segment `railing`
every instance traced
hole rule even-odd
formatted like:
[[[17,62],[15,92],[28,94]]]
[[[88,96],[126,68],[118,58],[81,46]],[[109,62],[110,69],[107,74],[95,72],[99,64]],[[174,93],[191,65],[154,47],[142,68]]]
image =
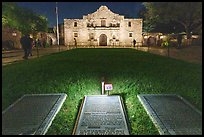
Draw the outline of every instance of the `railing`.
[[[117,25],[113,26],[115,25],[103,26],[99,26],[87,25],[88,28],[91,28],[89,27],[94,28],[100,28],[104,27],[109,28],[119,28],[120,26],[121,25]]]
[[[77,45],[75,45],[72,43],[67,43],[69,44],[65,46],[67,46],[67,49],[80,48],[134,48],[134,47],[133,43],[117,42],[109,44],[106,46],[101,46],[97,43],[98,44],[94,44],[97,42],[78,42]],[[142,42],[137,42],[135,47],[140,47],[142,46]]]

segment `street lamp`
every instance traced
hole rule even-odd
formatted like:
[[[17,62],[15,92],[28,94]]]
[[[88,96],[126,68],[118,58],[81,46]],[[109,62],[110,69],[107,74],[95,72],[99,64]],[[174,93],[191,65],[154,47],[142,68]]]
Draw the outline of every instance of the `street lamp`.
[[[56,27],[57,31],[56,29],[57,35],[57,43],[59,47],[59,51],[60,51],[59,38],[59,34],[58,21],[58,12],[57,1],[56,3],[56,20],[57,22]]]
[[[104,90],[105,78],[103,76],[101,82],[102,86],[102,90],[101,95],[104,95]]]

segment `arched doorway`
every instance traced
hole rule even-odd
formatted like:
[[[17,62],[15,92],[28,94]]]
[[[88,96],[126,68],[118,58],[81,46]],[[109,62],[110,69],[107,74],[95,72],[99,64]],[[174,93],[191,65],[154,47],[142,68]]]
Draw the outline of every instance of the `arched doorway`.
[[[101,34],[99,38],[99,46],[107,46],[107,36],[105,34]]]

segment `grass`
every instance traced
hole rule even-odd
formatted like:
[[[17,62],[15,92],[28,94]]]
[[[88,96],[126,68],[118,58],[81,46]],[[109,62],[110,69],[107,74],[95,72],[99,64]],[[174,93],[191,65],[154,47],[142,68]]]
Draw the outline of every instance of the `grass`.
[[[73,50],[56,53],[39,58],[23,61],[2,67],[2,110],[3,110],[24,94],[37,93],[67,93],[67,98],[61,109],[57,115],[47,133],[48,134],[72,134],[73,129],[79,108],[84,95],[101,95],[101,78],[105,77],[106,81],[113,84],[113,89],[110,93],[110,95],[118,95],[122,96],[123,100],[131,126],[131,135],[152,135],[159,134],[157,130],[146,113],[144,109],[137,98],[137,94],[151,93],[158,94],[158,93],[177,94],[182,96],[189,101],[199,109],[202,110],[202,65],[184,62],[178,60],[131,49],[73,49]]]

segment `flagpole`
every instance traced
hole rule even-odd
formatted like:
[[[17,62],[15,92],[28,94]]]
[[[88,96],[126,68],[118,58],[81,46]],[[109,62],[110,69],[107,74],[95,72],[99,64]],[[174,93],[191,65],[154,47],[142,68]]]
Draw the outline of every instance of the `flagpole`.
[[[56,3],[56,17],[57,23],[56,27],[57,31],[57,43],[59,47],[59,51],[60,51],[59,38],[59,34],[58,21],[58,12],[57,1]]]

